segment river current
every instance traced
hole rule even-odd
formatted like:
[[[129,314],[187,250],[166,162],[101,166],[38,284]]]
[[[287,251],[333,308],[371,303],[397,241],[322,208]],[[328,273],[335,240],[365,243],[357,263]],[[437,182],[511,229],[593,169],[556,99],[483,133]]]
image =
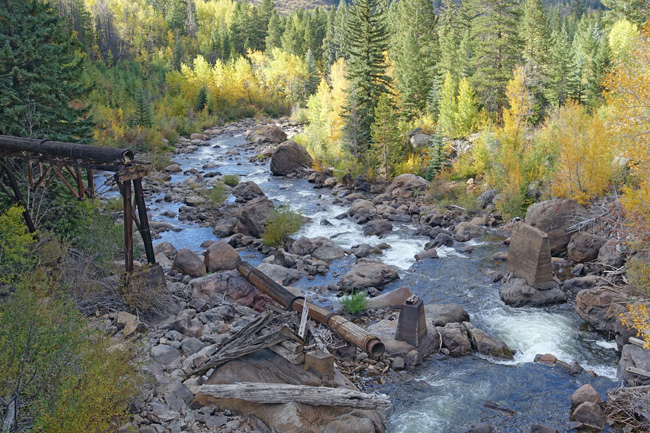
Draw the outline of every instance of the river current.
[[[271,175],[268,162],[262,165],[249,162],[250,155],[239,147],[245,143],[243,135],[213,137],[209,146],[199,147],[195,153],[174,155],[184,171],[191,169],[239,175],[242,181],[254,181],[275,204],[287,204],[312,219],[295,237],[327,236],[346,249],[361,243],[376,244],[384,242],[391,246],[379,259],[398,268],[401,279],[386,287],[383,292],[405,285],[427,303],[452,302],[460,304],[469,314],[474,325],[502,339],[517,352],[514,360],[505,362],[474,355],[461,358],[427,359],[422,366],[396,373],[388,384],[382,385],[370,380],[365,383],[366,390],[388,393],[394,406],[387,415],[387,431],[395,433],[444,432],[463,431],[477,422],[487,422],[502,432],[529,432],[532,424],[541,424],[569,431],[570,394],[585,383],[591,383],[604,399],[606,391],[616,385],[615,373],[618,356],[614,342],[605,340],[588,328],[569,305],[540,308],[510,308],[499,299],[498,285],[490,282],[484,275],[486,268],[504,272],[504,264],[490,259],[495,252],[505,250],[503,239],[489,233],[477,240],[437,249],[440,259],[415,262],[414,255],[423,250],[428,238],[416,235],[414,225],[396,223],[394,232],[382,238],[364,235],[361,226],[348,219],[335,219],[348,208],[333,203],[334,197],[329,189],[315,189],[306,180],[275,177]],[[199,252],[201,242],[217,239],[211,229],[160,215],[167,210],[177,211],[181,203],[150,202],[151,219],[170,223],[183,231],[166,231],[158,241],[169,241],[177,248],[188,248]],[[354,256],[334,261],[327,276],[320,276],[311,281],[305,278],[294,285],[307,291],[317,302],[337,304],[334,294],[309,293],[309,287],[325,286],[336,281],[332,273],[342,274],[354,265]],[[589,372],[574,377],[556,367],[533,363],[535,354],[551,353],[564,362],[578,361]],[[262,259],[259,253],[241,252],[242,257],[255,265]],[[484,408],[485,400],[493,401],[510,412]],[[171,182],[182,182],[188,177],[181,173],[172,176]],[[471,252],[461,253],[455,247],[470,247]],[[206,163],[215,163],[219,167],[203,170]],[[240,155],[225,155],[232,149],[240,151]],[[325,218],[332,225],[321,225]]]

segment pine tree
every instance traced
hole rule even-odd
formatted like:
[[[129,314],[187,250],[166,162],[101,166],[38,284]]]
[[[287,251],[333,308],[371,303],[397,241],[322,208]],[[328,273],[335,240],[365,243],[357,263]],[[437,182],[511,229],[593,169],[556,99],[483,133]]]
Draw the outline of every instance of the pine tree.
[[[520,16],[519,3],[515,0],[478,0],[477,9],[482,12],[472,21],[472,36],[475,46],[474,66],[476,70],[472,80],[473,84],[486,108],[490,111],[500,114],[506,103],[505,91],[508,82],[512,77],[512,71],[519,62],[521,49],[521,41],[518,34],[517,25]]]
[[[135,100],[135,111],[131,118],[131,122],[134,126],[147,127],[151,127],[153,123],[153,118],[150,106],[146,92],[142,89],[138,89]]]
[[[345,39],[345,27],[347,12],[347,7],[346,2],[340,2],[337,8],[332,8],[328,14],[326,34],[323,43],[323,56],[328,65],[331,65],[340,58],[346,56],[347,45]]]
[[[207,104],[207,90],[205,86],[203,86],[198,93],[195,108],[196,106],[196,111],[199,112],[203,111]]]
[[[555,107],[563,105],[568,95],[570,68],[572,58],[571,53],[571,46],[569,42],[566,28],[563,24],[561,31],[553,31],[551,38],[551,43],[550,58],[548,76],[548,82],[544,90],[546,100]]]
[[[436,29],[437,19],[430,0],[402,0],[397,5],[397,14],[392,51],[396,67],[395,75],[396,79],[396,87],[400,90],[401,104],[406,110],[407,114],[411,116],[424,111],[426,107],[427,97],[431,89],[436,73],[436,65],[439,59],[438,33]]]
[[[427,97],[427,110],[433,118],[433,120],[437,122],[439,118],[439,108],[440,103],[441,91],[439,80],[440,79],[434,78],[431,88]]]
[[[316,92],[320,79],[318,75],[318,70],[316,64],[314,54],[313,56],[312,52],[309,48],[305,57],[305,61],[307,68],[307,73],[308,75],[306,85],[306,96],[310,96]]]
[[[523,65],[527,68],[530,89],[536,100],[543,105],[546,103],[544,91],[547,88],[550,65],[550,50],[551,34],[546,15],[540,0],[526,0],[524,7],[524,11],[520,34],[523,40],[523,51],[522,56],[524,61]]]
[[[273,48],[280,47],[282,43],[281,39],[284,32],[284,28],[283,24],[279,15],[275,11],[271,16],[268,27],[268,33],[266,39],[266,49],[269,53]]]
[[[355,0],[349,11],[346,27],[348,46],[348,60],[347,78],[350,82],[353,90],[358,119],[359,125],[354,127],[358,134],[355,139],[358,150],[358,155],[362,156],[369,147],[370,129],[373,122],[375,106],[381,95],[389,91],[390,79],[386,74],[386,68],[384,53],[388,47],[388,37],[387,26],[384,18],[385,10],[379,0]],[[352,104],[348,108],[348,122],[352,121],[349,116]]]
[[[84,142],[89,140],[92,134],[92,120],[87,117],[88,108],[78,108],[89,90],[82,80],[84,55],[78,40],[73,37],[63,18],[47,3],[39,1],[6,0],[0,3],[0,100],[0,134],[50,139],[73,142]]]
[[[454,4],[453,0],[443,0],[443,7],[440,18],[440,28],[439,32],[440,48],[441,57],[439,66],[442,73],[445,74],[448,72],[454,77],[459,78],[461,69],[460,64],[460,60],[457,55],[458,50],[460,46],[460,26],[458,22],[458,17],[459,7]]]
[[[643,24],[650,15],[650,3],[646,0],[601,0],[602,4],[611,10],[616,20],[624,18],[638,25]]]
[[[389,181],[393,173],[395,165],[400,158],[402,147],[402,138],[401,140],[397,119],[394,113],[396,111],[391,106],[389,98],[386,94],[382,94],[375,109],[374,117],[375,121],[372,125],[371,130],[371,135],[372,139],[371,148],[372,159],[378,163],[387,182]]]

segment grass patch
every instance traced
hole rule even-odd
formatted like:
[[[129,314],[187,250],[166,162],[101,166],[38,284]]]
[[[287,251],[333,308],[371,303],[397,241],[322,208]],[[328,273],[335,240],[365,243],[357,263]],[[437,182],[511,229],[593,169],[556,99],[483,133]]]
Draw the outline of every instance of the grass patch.
[[[237,175],[225,175],[223,178],[223,183],[228,186],[233,187],[239,184],[240,180],[239,176]]]
[[[228,195],[224,183],[218,182],[211,187],[202,189],[199,194],[206,199],[208,204],[217,207],[222,205],[225,201]]]
[[[366,293],[362,291],[356,291],[351,293],[340,298],[341,303],[349,313],[354,314],[364,311],[367,307],[367,300]]]
[[[299,230],[302,226],[303,222],[303,218],[301,213],[293,210],[287,206],[282,206],[273,210],[267,221],[267,226],[262,236],[263,244],[269,246],[278,246],[285,243],[289,235]]]

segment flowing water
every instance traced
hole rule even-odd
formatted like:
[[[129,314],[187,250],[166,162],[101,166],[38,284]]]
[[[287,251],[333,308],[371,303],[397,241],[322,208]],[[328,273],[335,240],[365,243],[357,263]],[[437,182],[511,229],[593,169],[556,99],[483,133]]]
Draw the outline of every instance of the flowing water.
[[[184,170],[201,168],[205,163],[217,163],[219,167],[205,171],[217,170],[223,174],[238,174],[242,181],[255,181],[275,204],[288,204],[312,219],[296,236],[329,236],[346,249],[360,243],[377,244],[383,241],[391,246],[379,259],[399,269],[401,279],[388,286],[384,291],[405,285],[426,302],[456,302],[467,310],[474,325],[502,339],[517,352],[514,360],[505,362],[478,356],[450,359],[428,359],[422,366],[394,374],[390,384],[384,385],[368,380],[366,388],[388,393],[395,405],[388,415],[388,432],[455,432],[478,422],[488,422],[503,432],[528,432],[532,424],[544,424],[562,431],[568,430],[569,397],[581,384],[591,383],[603,397],[607,389],[614,387],[617,356],[615,344],[588,330],[570,305],[541,308],[511,308],[502,303],[498,294],[498,285],[488,281],[483,272],[488,269],[504,271],[504,264],[490,259],[494,253],[504,249],[502,239],[489,234],[480,239],[456,246],[471,247],[471,252],[461,253],[454,248],[438,248],[439,259],[415,263],[414,255],[423,250],[428,238],[415,235],[415,227],[410,224],[395,224],[395,230],[387,237],[364,236],[361,227],[347,218],[335,219],[348,208],[333,203],[334,198],[328,189],[314,189],[305,179],[288,179],[270,176],[269,164],[253,164],[248,161],[249,154],[226,156],[226,152],[246,143],[243,136],[223,136],[210,140],[211,146],[201,147],[192,154],[176,155],[175,159]],[[166,210],[178,211],[179,203],[151,202],[152,219],[170,223],[183,230],[164,232],[160,240],[169,241],[178,248],[189,248],[199,252],[202,241],[216,238],[211,229],[159,215]],[[310,287],[325,286],[337,280],[332,273],[341,275],[354,265],[354,257],[347,257],[331,264],[329,275],[301,281],[294,285],[309,291]],[[558,368],[533,363],[534,355],[551,353],[564,362],[578,361],[585,369],[596,373],[571,376]],[[482,407],[487,399],[516,412],[506,412]],[[333,294],[313,295],[320,303],[336,303]],[[247,252],[241,256],[255,264],[261,260],[260,254]],[[187,176],[179,174],[172,176],[172,182],[182,182]],[[328,220],[332,225],[321,225],[322,220]]]

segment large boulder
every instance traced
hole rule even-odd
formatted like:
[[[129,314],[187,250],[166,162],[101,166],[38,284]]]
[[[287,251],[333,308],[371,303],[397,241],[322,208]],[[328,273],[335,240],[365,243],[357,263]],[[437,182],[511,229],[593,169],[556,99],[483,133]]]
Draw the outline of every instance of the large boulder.
[[[565,292],[556,286],[547,290],[543,290],[535,288],[527,284],[526,280],[519,278],[511,278],[501,286],[499,294],[504,303],[513,307],[532,306],[541,306],[566,302],[568,297]]]
[[[393,230],[393,226],[391,222],[387,220],[381,219],[374,219],[367,223],[364,227],[363,231],[364,235],[369,236],[373,235],[382,236],[387,233],[391,232]]]
[[[617,371],[617,378],[623,381],[628,386],[646,385],[650,383],[650,378],[637,375],[627,371],[629,367],[637,368],[646,371],[650,371],[650,351],[634,345],[625,344],[622,349]]]
[[[274,176],[285,176],[301,168],[310,168],[313,162],[313,161],[306,149],[297,143],[289,140],[282,143],[274,153],[271,159],[270,169]]]
[[[416,149],[427,147],[432,143],[433,137],[430,135],[422,133],[418,133],[410,137],[409,142],[415,150]]]
[[[573,393],[571,397],[571,418],[578,422],[591,431],[599,431],[603,429],[605,425],[605,404],[596,391],[591,385],[585,384]]]
[[[455,239],[459,242],[466,242],[472,239],[480,237],[483,233],[483,229],[476,225],[469,222],[461,222],[455,227],[454,232]]]
[[[349,271],[341,278],[339,285],[343,291],[349,292],[355,290],[363,289],[371,287],[380,288],[393,281],[399,279],[399,275],[394,267],[379,262],[369,261],[362,259]]]
[[[255,198],[265,196],[265,195],[258,185],[255,182],[249,181],[245,182],[241,182],[231,189],[230,193],[236,197],[238,201],[242,202],[249,201]]]
[[[513,355],[512,352],[504,342],[500,339],[498,337],[492,336],[481,330],[475,327],[469,322],[463,323],[467,331],[473,347],[478,353],[498,358],[513,359]]]
[[[272,201],[265,197],[258,197],[248,202],[240,208],[237,214],[237,222],[234,228],[234,232],[245,234],[258,238],[261,236],[265,229],[266,222],[274,206]]]
[[[272,301],[270,298],[252,285],[236,270],[217,272],[191,281],[190,285],[193,298],[205,300],[208,308],[213,308],[222,305],[225,298],[228,301],[249,307],[259,311],[263,311],[266,304]]]
[[[628,250],[626,246],[619,241],[610,238],[600,249],[598,254],[597,261],[602,264],[613,268],[620,268],[625,263]]]
[[[179,250],[174,259],[172,265],[172,269],[195,278],[204,275],[206,272],[206,267],[203,260],[195,253],[188,249]]]
[[[178,251],[170,242],[161,242],[154,245],[154,252],[156,255],[160,253],[164,254],[169,260],[173,260],[176,255]]]
[[[426,316],[428,320],[432,322],[434,326],[439,326],[443,327],[449,323],[461,323],[470,321],[470,315],[460,305],[453,303],[449,303],[447,304],[429,304],[424,306]]]
[[[368,215],[376,206],[370,201],[363,199],[358,199],[353,202],[351,206],[348,210],[347,215],[354,218],[359,218]]]
[[[618,291],[608,287],[595,287],[597,288],[581,290],[576,297],[576,311],[580,317],[592,326],[599,331],[611,334],[615,334],[615,324],[620,315],[626,313],[627,309],[624,304],[626,303],[626,297]]]
[[[395,197],[405,197],[403,198],[411,197],[415,191],[422,191],[427,187],[428,183],[425,178],[411,174],[406,173],[398,176],[392,182],[386,189],[385,194]]]
[[[311,238],[301,237],[291,245],[291,251],[295,254],[301,256],[310,255],[319,260],[330,261],[344,257],[344,250],[337,244],[328,238],[324,237],[319,237]]]
[[[600,248],[605,244],[605,241],[600,237],[584,232],[578,232],[573,234],[567,247],[569,259],[576,263],[584,263],[595,259],[598,257]]]
[[[240,257],[236,250],[231,245],[224,241],[216,242],[210,245],[207,249],[204,256],[204,262],[208,272],[214,272],[224,270],[231,270],[236,268],[241,261]]]
[[[458,357],[472,354],[472,346],[468,336],[467,329],[460,323],[449,323],[442,327],[436,327],[437,332],[441,335],[443,347],[447,348],[453,357]]]
[[[287,140],[287,136],[285,132],[280,128],[274,125],[264,125],[256,127],[252,130],[246,135],[246,139],[253,142],[262,143],[273,143],[278,144],[283,142]]]
[[[572,200],[566,199],[554,199],[535,203],[529,207],[526,214],[525,222],[545,232],[549,235],[550,246],[552,255],[556,255],[564,253],[571,238],[571,234],[567,231],[571,225],[576,223],[576,220],[587,215],[587,211],[583,206]]]
[[[256,267],[257,269],[279,284],[287,286],[309,275],[306,271],[302,270],[287,268],[269,263],[262,263]]]

